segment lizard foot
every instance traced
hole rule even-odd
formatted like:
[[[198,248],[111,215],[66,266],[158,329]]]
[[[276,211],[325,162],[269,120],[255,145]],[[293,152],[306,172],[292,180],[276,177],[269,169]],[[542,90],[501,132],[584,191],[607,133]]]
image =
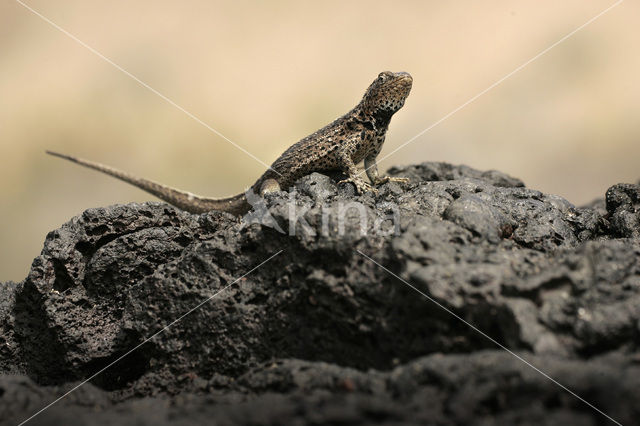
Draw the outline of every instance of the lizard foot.
[[[408,178],[396,177],[385,176],[383,177],[378,179],[375,183],[375,185],[380,185],[389,182],[408,183],[409,179]]]
[[[371,185],[367,183],[361,178],[358,176],[352,176],[348,178],[340,181],[339,180],[338,184],[347,183],[352,183],[356,186],[356,191],[358,194],[362,194],[367,191],[370,191],[377,195],[378,190]]]

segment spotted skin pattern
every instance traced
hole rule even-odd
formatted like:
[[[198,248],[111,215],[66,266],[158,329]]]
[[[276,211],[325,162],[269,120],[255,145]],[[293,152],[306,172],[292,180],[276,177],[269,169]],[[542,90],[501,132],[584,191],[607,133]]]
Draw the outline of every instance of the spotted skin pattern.
[[[395,73],[386,71],[379,74],[367,90],[361,101],[351,111],[314,133],[302,139],[287,149],[255,183],[249,190],[262,195],[288,188],[298,179],[313,172],[340,170],[349,177],[339,183],[352,182],[359,194],[368,191],[377,192],[374,186],[390,181],[407,182],[404,178],[379,177],[376,159],[382,148],[391,117],[403,106],[412,86],[412,77],[406,72]],[[172,188],[162,184],[134,176],[105,165],[63,154],[47,151],[47,153],[110,175],[140,188],[181,209],[194,213],[201,213],[213,210],[225,211],[239,216],[245,213],[251,208],[244,193],[232,197],[221,199],[207,198]],[[364,160],[366,172],[371,184],[367,183],[359,176],[356,165]]]

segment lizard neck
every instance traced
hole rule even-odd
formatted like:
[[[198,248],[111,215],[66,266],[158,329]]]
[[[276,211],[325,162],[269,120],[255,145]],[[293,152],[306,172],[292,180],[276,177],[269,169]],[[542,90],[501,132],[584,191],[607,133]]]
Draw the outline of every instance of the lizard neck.
[[[384,129],[388,128],[389,123],[393,114],[393,112],[378,110],[372,116],[375,123],[375,127],[378,129]]]
[[[354,114],[356,117],[363,125],[371,130],[386,130],[390,122],[393,112],[379,109],[369,110],[363,105],[359,104],[355,109]]]

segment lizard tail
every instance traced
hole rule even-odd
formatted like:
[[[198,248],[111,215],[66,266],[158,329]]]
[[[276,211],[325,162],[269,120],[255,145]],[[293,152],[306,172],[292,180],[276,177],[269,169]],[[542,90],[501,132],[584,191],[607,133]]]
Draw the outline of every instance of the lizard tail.
[[[47,154],[68,160],[91,169],[101,172],[133,185],[183,210],[193,213],[202,213],[214,210],[229,212],[235,215],[241,215],[247,212],[251,208],[248,203],[244,194],[239,194],[232,197],[221,199],[215,199],[202,197],[185,191],[178,190],[150,180],[134,176],[106,165],[63,154],[50,151],[46,151]]]

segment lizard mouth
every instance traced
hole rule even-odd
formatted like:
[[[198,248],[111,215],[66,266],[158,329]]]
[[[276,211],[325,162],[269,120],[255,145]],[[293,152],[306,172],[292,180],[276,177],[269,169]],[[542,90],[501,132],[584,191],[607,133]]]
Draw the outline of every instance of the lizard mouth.
[[[397,87],[406,90],[407,95],[412,86],[413,80],[412,76],[406,72],[399,72],[394,74],[394,78],[384,84],[383,87]]]

